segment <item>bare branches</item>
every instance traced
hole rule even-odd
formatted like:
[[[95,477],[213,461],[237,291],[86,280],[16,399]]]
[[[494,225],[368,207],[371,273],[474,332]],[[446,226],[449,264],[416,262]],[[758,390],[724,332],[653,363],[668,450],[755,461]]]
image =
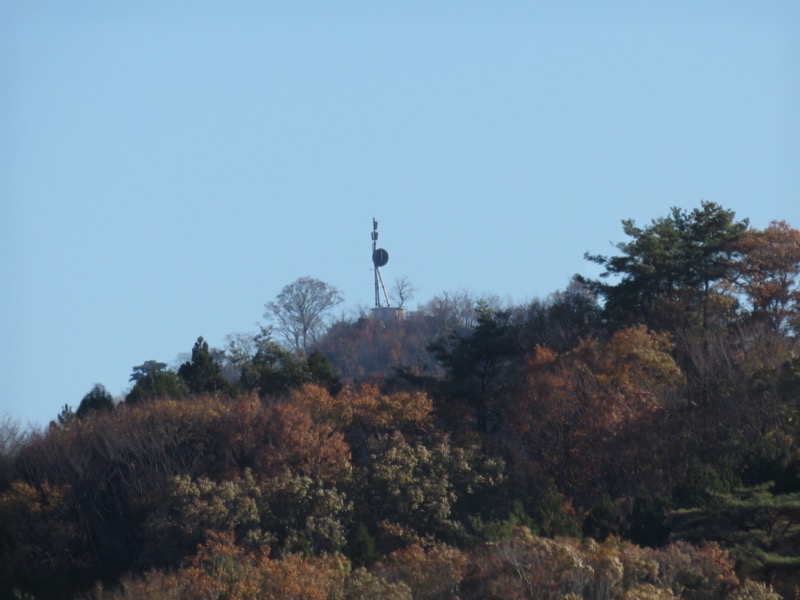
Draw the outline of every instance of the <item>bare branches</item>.
[[[264,316],[274,322],[277,330],[298,354],[305,355],[318,338],[324,328],[326,313],[343,301],[343,296],[338,289],[322,281],[309,277],[302,277],[284,287],[275,300],[266,304],[267,311]]]
[[[413,299],[415,294],[418,290],[406,276],[396,278],[394,285],[393,292],[394,299],[396,299],[398,308],[403,308],[406,301]]]

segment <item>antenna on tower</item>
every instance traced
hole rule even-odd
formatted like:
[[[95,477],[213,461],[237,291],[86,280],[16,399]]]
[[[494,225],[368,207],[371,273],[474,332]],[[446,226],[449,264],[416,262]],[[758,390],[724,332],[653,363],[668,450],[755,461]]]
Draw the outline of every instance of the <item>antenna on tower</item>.
[[[378,222],[373,216],[373,230],[371,235],[372,243],[372,259],[374,267],[375,308],[381,308],[381,289],[383,292],[383,296],[387,307],[391,306],[386,292],[380,272],[380,267],[385,266],[388,262],[389,255],[385,249],[377,247],[378,233]]]

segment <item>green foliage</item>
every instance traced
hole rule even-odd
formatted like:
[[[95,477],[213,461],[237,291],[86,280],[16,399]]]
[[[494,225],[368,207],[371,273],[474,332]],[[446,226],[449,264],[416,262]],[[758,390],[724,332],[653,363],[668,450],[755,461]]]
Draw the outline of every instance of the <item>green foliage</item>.
[[[140,365],[133,367],[133,372],[130,377],[129,381],[136,383],[150,379],[155,375],[165,370],[167,366],[166,363],[162,363],[154,360],[149,360]]]
[[[613,276],[621,278],[615,285],[593,280],[592,285],[605,299],[606,314],[614,322],[623,326],[642,322],[658,329],[695,324],[706,326],[711,318],[733,306],[722,283],[733,279],[735,245],[747,228],[747,221],[735,221],[733,212],[711,202],[702,202],[701,207],[688,212],[674,207],[668,216],[653,220],[649,227],[640,228],[631,220],[623,220],[623,231],[632,241],[616,244],[622,255],[610,257],[586,254],[587,259],[604,267],[603,278]]]
[[[451,479],[453,460],[452,448],[446,441],[430,448],[418,443],[410,444],[398,435],[389,441],[373,455],[369,477],[374,499],[373,510],[377,509],[378,518],[384,518],[410,526],[420,533],[431,531],[451,536],[459,531],[459,524],[452,519],[452,508],[457,498]]]
[[[351,532],[344,550],[346,555],[355,566],[362,567],[370,567],[377,560],[379,556],[375,548],[375,538],[371,535],[367,526],[363,523],[359,523]]]
[[[503,465],[495,460],[488,460],[472,450],[455,446],[446,438],[429,445],[418,442],[410,442],[397,433],[390,437],[381,439],[373,450],[365,477],[370,494],[369,504],[375,521],[387,520],[410,528],[420,535],[431,533],[442,536],[446,539],[461,539],[466,533],[465,528],[466,516],[458,512],[458,504],[473,495],[500,485],[504,481]]]
[[[163,564],[189,554],[200,544],[206,541],[210,532],[233,532],[237,543],[243,547],[252,549],[272,541],[272,537],[262,529],[259,507],[263,494],[249,470],[245,470],[242,477],[218,483],[204,477],[194,480],[184,474],[171,478],[166,502],[162,510],[152,515],[146,525],[150,546],[146,551],[150,561]]]
[[[305,358],[305,365],[308,372],[308,382],[323,386],[334,396],[344,387],[338,375],[334,371],[326,356],[318,349],[315,349]]]
[[[316,322],[296,312],[291,351],[272,341],[270,329],[233,338],[225,353],[212,350],[201,337],[176,374],[155,360],[134,367],[127,401],[118,406],[101,385],[94,386],[75,412],[67,404],[51,428],[23,435],[0,425],[0,582],[21,597],[58,598],[81,592],[95,598],[421,598],[774,599],[777,592],[739,577],[760,577],[789,598],[800,582],[800,364],[797,354],[797,244],[800,233],[780,223],[758,233],[714,203],[689,212],[677,210],[643,228],[623,222],[630,242],[618,245],[621,257],[593,257],[615,281],[573,282],[565,292],[508,311],[465,294],[439,296],[391,327],[367,317],[337,323],[321,341],[324,311]],[[283,299],[299,310],[314,282],[298,280]],[[389,377],[393,364],[404,378]]]
[[[283,552],[298,552],[312,554],[318,554],[322,552],[338,552],[346,545],[346,524],[353,509],[345,494],[325,484],[321,480],[287,472],[264,483],[264,503],[262,507],[262,522],[267,530],[276,535],[279,549]]]
[[[65,404],[58,415],[57,418],[58,425],[65,427],[72,423],[76,418],[75,412],[69,404]]]
[[[602,541],[610,535],[618,535],[620,527],[620,516],[618,507],[607,493],[603,494],[587,516],[583,523],[583,535],[589,537]]]
[[[162,511],[152,517],[147,524],[148,536],[155,543],[149,552],[153,555],[180,557],[186,555],[199,544],[208,540],[209,532],[232,532],[238,545],[252,550],[266,544],[281,552],[302,552],[312,554],[341,550],[345,543],[345,526],[351,507],[343,494],[317,480],[288,473],[258,482],[248,469],[242,476],[231,480],[216,482],[204,477],[194,480],[186,476],[172,478],[167,502]]]
[[[432,346],[437,357],[447,370],[449,378],[455,383],[467,385],[476,384],[477,390],[483,393],[488,391],[497,375],[502,359],[513,354],[517,348],[513,335],[510,311],[494,310],[483,304],[476,311],[477,324],[466,336],[454,333],[449,338]]]
[[[742,571],[748,574],[762,577],[776,571],[800,569],[800,493],[774,494],[769,483],[756,486],[738,488],[728,493],[714,493],[700,506],[673,511],[671,515],[674,537],[691,541],[705,539],[719,540],[737,560]]]
[[[253,352],[247,352],[232,344],[231,351],[235,357],[235,363],[240,370],[240,377],[235,387],[242,393],[255,392],[262,398],[284,395],[303,384],[312,380],[304,359],[294,353],[284,349],[272,340],[268,330],[262,329],[259,334],[252,337]],[[324,367],[321,360],[315,357],[314,362],[318,376],[325,379]],[[325,382],[333,385],[333,379],[329,377]]]
[[[176,373],[166,369],[166,364],[150,360],[140,365],[134,366],[130,381],[134,382],[134,386],[125,398],[126,403],[134,404],[159,398],[181,399],[189,395],[189,389],[184,380],[178,377]]]
[[[791,406],[795,409],[800,409],[800,356],[792,356],[781,365],[778,385],[782,400]]]
[[[115,406],[113,396],[106,390],[104,386],[98,383],[84,396],[75,414],[76,418],[82,418],[93,412],[100,411],[108,411],[113,410]]]
[[[192,350],[191,360],[182,364],[179,369],[177,375],[184,380],[191,394],[213,393],[226,393],[230,386],[223,376],[220,365],[213,358],[209,350],[208,344],[201,335],[197,340]]]
[[[534,300],[525,308],[522,335],[527,352],[531,352],[538,346],[545,346],[559,352],[565,351],[574,347],[583,339],[597,336],[602,330],[602,310],[598,303],[597,293],[576,275],[565,290],[553,293],[544,301]]]
[[[733,486],[739,483],[735,474],[729,465],[711,465],[701,462],[697,457],[693,457],[688,466],[681,482],[674,490],[673,495],[678,507],[691,507],[705,504],[712,495],[730,492]]]
[[[523,503],[520,499],[515,499],[505,518],[499,519],[483,520],[479,514],[469,515],[468,520],[475,537],[482,541],[500,541],[509,539],[513,533],[517,528],[524,527],[531,529],[535,529],[535,525],[533,521],[526,512]]]
[[[508,372],[511,359],[516,356],[521,357],[520,348],[514,334],[510,311],[490,309],[486,304],[480,304],[476,310],[476,326],[467,334],[451,333],[447,339],[438,341],[428,346],[448,373],[443,392],[446,397],[467,404],[473,412],[476,430],[487,433],[497,426],[497,418],[491,398],[499,393],[506,378],[502,376]]]
[[[628,520],[628,529],[625,535],[628,539],[637,544],[650,547],[660,547],[665,545],[670,539],[669,513],[672,508],[671,498],[661,494],[650,495],[648,492],[635,497],[633,508]]]
[[[545,537],[566,536],[579,537],[581,533],[580,524],[559,492],[554,481],[550,480],[538,495],[533,512],[533,518],[539,532]]]

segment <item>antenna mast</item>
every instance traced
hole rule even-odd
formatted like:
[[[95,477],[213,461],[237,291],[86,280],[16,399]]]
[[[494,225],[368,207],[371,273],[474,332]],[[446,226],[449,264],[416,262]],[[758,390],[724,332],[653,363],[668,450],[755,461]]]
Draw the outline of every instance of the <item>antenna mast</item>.
[[[382,289],[387,308],[390,304],[389,299],[384,286],[380,272],[380,267],[385,266],[388,262],[388,252],[381,248],[377,248],[378,232],[377,233],[378,224],[377,220],[373,216],[373,230],[371,235],[372,243],[372,258],[374,269],[375,308],[381,308],[381,291]]]

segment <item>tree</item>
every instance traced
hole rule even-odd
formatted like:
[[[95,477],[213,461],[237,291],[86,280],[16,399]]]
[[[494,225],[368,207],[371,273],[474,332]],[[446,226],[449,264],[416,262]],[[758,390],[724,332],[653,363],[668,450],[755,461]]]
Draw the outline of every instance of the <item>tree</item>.
[[[57,417],[57,421],[59,426],[65,427],[75,420],[76,416],[72,408],[69,404],[65,404]],[[51,422],[51,427],[52,427],[55,422]]]
[[[24,444],[28,435],[22,429],[17,421],[7,414],[0,416],[0,491],[4,491],[10,483],[12,478],[15,459],[20,449]],[[2,546],[2,541],[0,541],[0,549]]]
[[[81,554],[86,541],[69,515],[75,499],[68,485],[57,485],[46,482],[36,486],[17,479],[0,497],[0,573],[3,583],[0,587],[0,598],[41,598],[45,600],[72,595],[68,592],[88,583],[75,566],[75,556]],[[13,595],[10,590],[18,586],[19,590]]]
[[[778,328],[782,325],[790,311],[800,309],[800,231],[792,228],[784,221],[774,221],[764,230],[748,230],[737,244],[737,249],[742,255],[738,268],[737,288],[745,294],[754,315],[766,315],[772,325]]]
[[[470,497],[484,495],[491,496],[505,480],[504,465],[501,461],[486,457],[475,448],[455,445],[447,438],[426,443],[409,440],[399,432],[386,436],[381,436],[371,440],[370,457],[361,474],[364,478],[367,500],[361,508],[372,520],[390,522],[417,536],[432,534],[449,539],[464,539],[467,516],[474,516],[474,512],[463,510],[465,505],[471,506]]]
[[[435,543],[426,548],[416,542],[405,548],[394,552],[380,561],[372,571],[385,581],[400,582],[410,587],[410,597],[422,600],[430,600],[444,598],[476,597],[459,593],[461,584],[469,569],[468,556],[461,550],[443,543]]]
[[[438,329],[448,329],[459,332],[463,332],[475,326],[475,318],[480,303],[496,309],[499,305],[499,300],[495,297],[487,297],[477,298],[465,291],[453,292],[445,292],[434,296],[432,300],[419,307],[419,311],[430,317],[439,324]]]
[[[306,357],[305,365],[308,372],[309,381],[326,387],[331,394],[336,394],[343,388],[342,383],[339,377],[334,371],[326,356],[320,350],[316,349]]]
[[[229,386],[222,374],[221,366],[214,360],[210,352],[208,344],[201,335],[197,340],[192,350],[191,361],[183,363],[178,370],[178,374],[187,384],[190,392],[194,394],[225,392]]]
[[[283,395],[306,383],[314,382],[326,386],[333,394],[341,390],[341,383],[324,354],[316,348],[305,359],[282,347],[272,340],[268,329],[262,328],[258,334],[250,336],[241,334],[234,338],[229,338],[229,358],[239,373],[236,389],[241,392],[257,392],[260,397]]]
[[[406,277],[400,277],[395,280],[393,296],[397,299],[399,309],[403,307],[406,301],[413,299],[415,292],[418,291],[411,281]]]
[[[275,322],[277,329],[298,354],[305,355],[311,346],[315,344],[325,324],[325,314],[343,301],[343,296],[338,289],[320,280],[309,277],[301,277],[283,288],[274,301],[267,303],[265,317]]]
[[[474,411],[476,429],[487,434],[495,424],[492,412],[492,401],[508,378],[504,377],[514,356],[521,355],[512,324],[510,311],[492,309],[481,302],[477,309],[477,324],[467,336],[453,332],[448,338],[431,344],[429,348],[447,371],[445,394],[453,400],[464,402]]]
[[[713,540],[730,549],[731,555],[738,560],[740,569],[749,575],[767,576],[796,571],[800,566],[798,555],[800,542],[800,493],[777,494],[772,491],[772,483],[734,489],[731,493],[711,493],[705,505],[672,511],[673,537],[690,541]]]
[[[543,536],[548,537],[563,536],[576,537],[580,536],[580,526],[570,510],[568,505],[557,489],[555,482],[551,478],[538,494],[533,517]]]
[[[173,398],[177,399],[185,397],[189,391],[185,382],[172,371],[166,369],[166,364],[151,359],[140,365],[133,367],[133,372],[129,380],[134,382],[134,387],[126,396],[125,401],[132,404],[145,400],[151,400],[157,398]]]
[[[588,282],[605,299],[607,316],[618,325],[644,323],[657,329],[699,325],[706,328],[713,316],[731,309],[734,303],[727,289],[734,276],[736,245],[747,229],[747,221],[734,221],[735,213],[711,202],[702,202],[701,207],[689,212],[674,207],[668,216],[653,220],[650,226],[640,228],[630,219],[623,221],[623,231],[632,240],[615,245],[622,254],[614,257],[585,254],[585,258],[606,268],[600,277],[619,276],[621,281],[613,285],[599,281]]]
[[[527,351],[533,352],[537,346],[542,345],[557,351],[564,351],[576,346],[581,339],[595,336],[601,331],[602,316],[596,293],[576,276],[564,291],[552,293],[545,301],[535,300],[524,309],[524,322],[522,327],[523,343]]]
[[[91,391],[84,396],[75,414],[78,418],[82,418],[90,413],[97,411],[113,410],[115,405],[113,398],[103,385],[98,383],[94,385]]]
[[[604,344],[586,339],[572,350],[559,354],[540,346],[528,359],[523,380],[509,401],[508,437],[504,441],[514,457],[513,466],[530,485],[541,485],[552,477],[580,510],[590,508],[605,491],[613,498],[634,497],[640,488],[660,490],[664,472],[670,470],[672,455],[664,445],[662,429],[666,428],[670,408],[684,385],[684,376],[670,354],[672,345],[667,334],[654,333],[641,326],[619,330]]]
[[[170,479],[164,499],[155,513],[150,516],[145,526],[147,543],[154,547],[146,549],[150,557],[166,562],[185,556],[214,533],[231,532],[239,545],[245,548],[254,549],[271,541],[271,535],[261,527],[258,502],[261,498],[262,491],[249,469],[244,469],[242,475],[226,481],[216,482],[206,477],[192,478],[187,475],[177,475]]]

